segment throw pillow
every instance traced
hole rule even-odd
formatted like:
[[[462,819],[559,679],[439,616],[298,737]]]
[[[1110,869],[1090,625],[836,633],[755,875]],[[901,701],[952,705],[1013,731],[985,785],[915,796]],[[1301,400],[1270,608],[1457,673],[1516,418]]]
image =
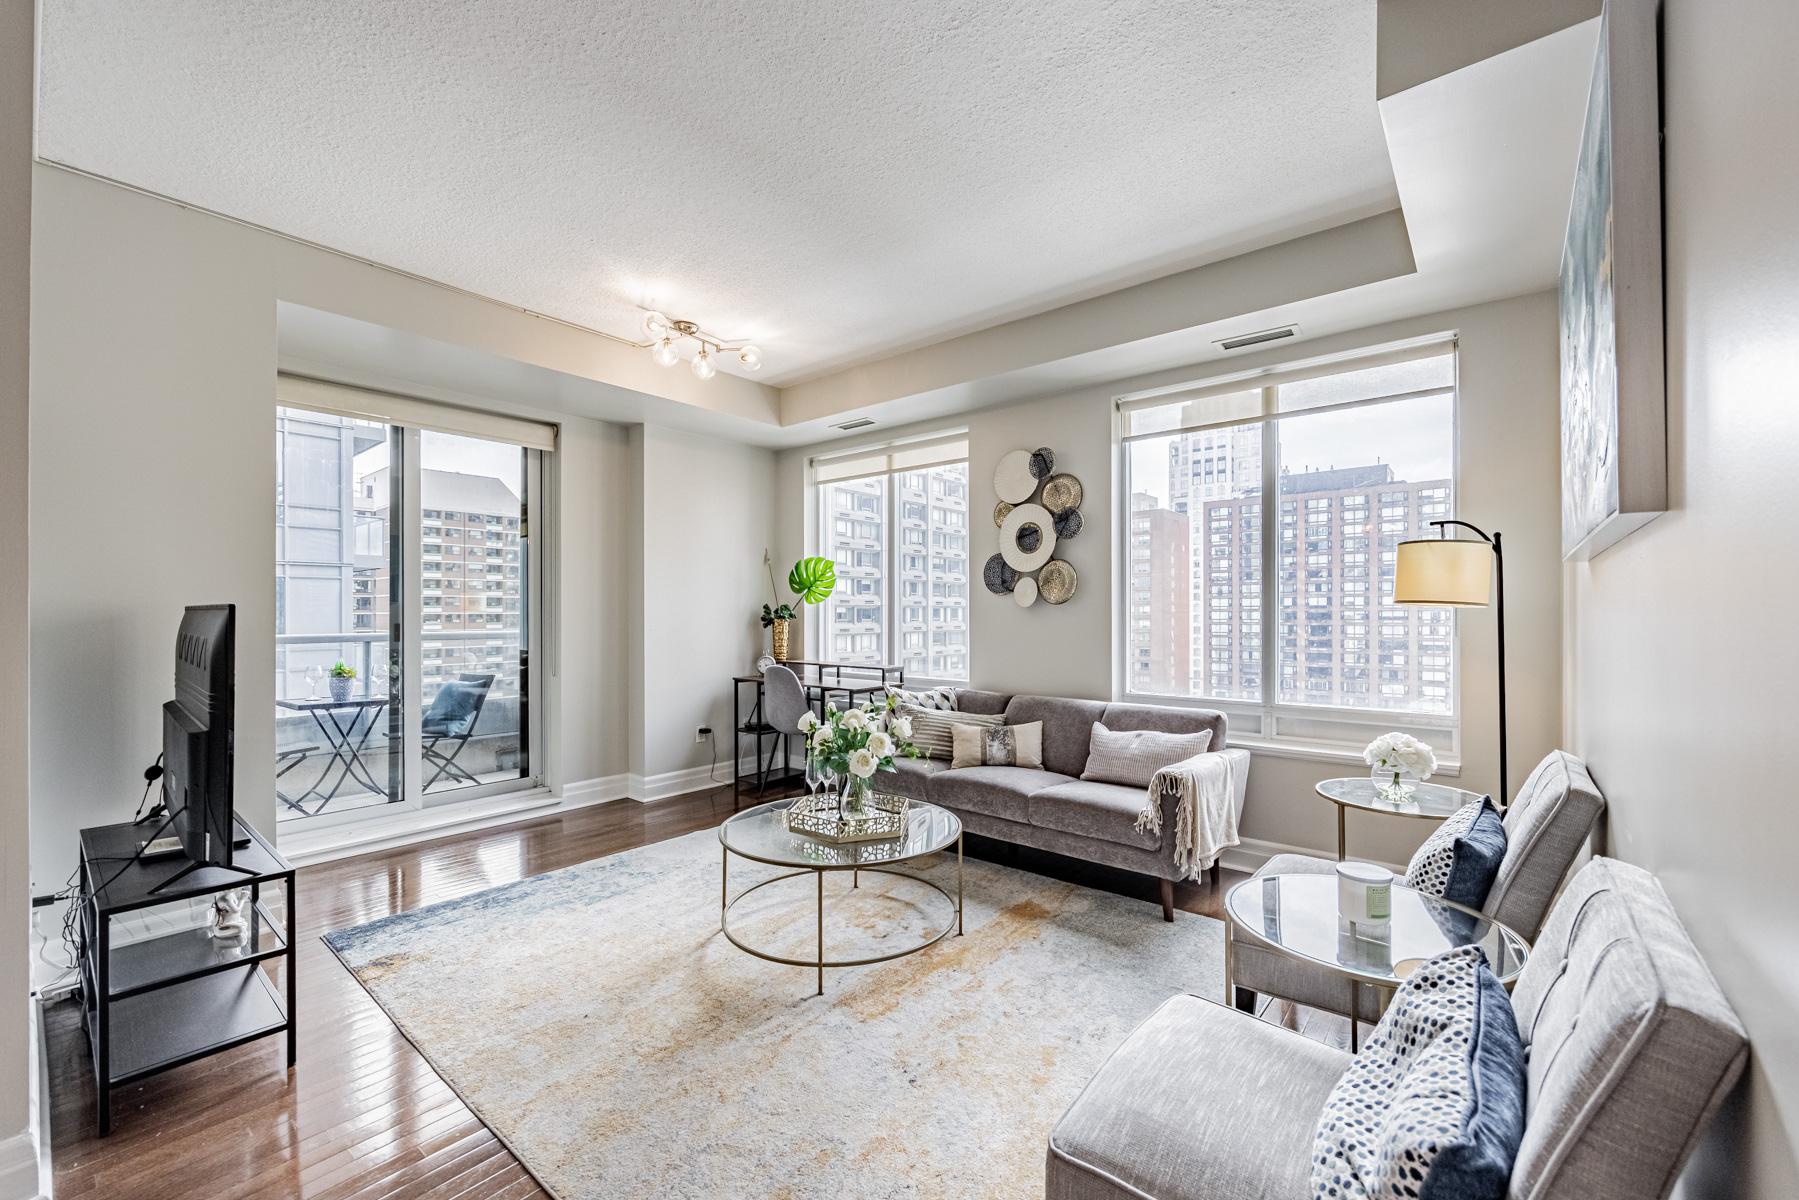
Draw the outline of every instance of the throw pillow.
[[[952,768],[986,765],[1006,765],[1042,771],[1042,721],[1015,725],[977,726],[964,723],[959,719],[968,715],[959,713],[957,723],[952,725],[953,751]]]
[[[996,727],[1004,724],[1003,714],[982,715],[927,709],[906,705],[898,710],[911,721],[913,743],[927,757],[946,762],[953,758],[954,749],[951,729],[954,724],[988,727]]]
[[[1502,817],[1490,797],[1484,796],[1480,801],[1467,804],[1444,821],[1417,850],[1410,861],[1404,879],[1405,886],[1478,910],[1483,908],[1508,846]]]
[[[897,699],[900,705],[908,705],[919,708],[946,711],[955,711],[957,707],[956,688],[943,687],[921,691],[910,691],[895,685],[886,685],[884,689],[886,696]]]
[[[1419,1200],[1498,1200],[1505,1196],[1523,1132],[1526,1081],[1525,1054],[1510,1000],[1478,947],[1464,945],[1423,962],[1396,993],[1389,1008],[1328,1097],[1316,1130],[1312,1163],[1312,1195],[1330,1200],[1359,1200],[1376,1197],[1415,1197]]]
[[[1081,779],[1136,787],[1147,788],[1156,772],[1162,768],[1206,752],[1209,746],[1211,731],[1205,730],[1191,734],[1175,734],[1151,730],[1111,731],[1101,723],[1095,722],[1092,727],[1089,755]]]

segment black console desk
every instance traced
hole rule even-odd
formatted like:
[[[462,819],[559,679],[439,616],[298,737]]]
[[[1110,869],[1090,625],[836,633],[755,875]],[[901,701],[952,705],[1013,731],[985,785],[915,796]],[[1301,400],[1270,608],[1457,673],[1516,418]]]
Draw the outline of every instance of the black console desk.
[[[83,1017],[95,1068],[98,1134],[111,1132],[111,1091],[132,1082],[268,1035],[285,1032],[289,1068],[296,1061],[294,907],[294,870],[257,831],[238,820],[237,835],[250,843],[233,851],[234,866],[252,871],[250,875],[207,866],[157,891],[190,864],[184,856],[132,861],[140,841],[156,831],[159,823],[109,825],[81,830],[79,939]],[[193,926],[189,903],[237,888],[249,888],[252,900],[245,910],[250,936],[238,942],[215,940],[209,928]],[[114,921],[134,915],[140,927],[121,938]],[[266,902],[279,896],[282,920],[273,919]],[[174,904],[174,915],[143,912]],[[277,985],[265,963],[285,979]]]

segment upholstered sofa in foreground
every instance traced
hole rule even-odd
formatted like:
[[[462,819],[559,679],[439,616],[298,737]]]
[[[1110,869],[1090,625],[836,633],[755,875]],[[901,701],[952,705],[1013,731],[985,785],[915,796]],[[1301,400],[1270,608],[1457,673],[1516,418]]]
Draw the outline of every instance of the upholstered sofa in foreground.
[[[1146,799],[1146,789],[1080,780],[1088,759],[1092,726],[1097,721],[1113,731],[1151,730],[1180,734],[1210,731],[1209,752],[1230,755],[1234,770],[1234,811],[1240,819],[1251,757],[1247,750],[1226,748],[1226,718],[1221,712],[965,690],[956,693],[957,710],[978,715],[1003,714],[1007,726],[1043,722],[1042,770],[1003,765],[953,768],[940,758],[896,760],[896,769],[876,777],[880,789],[937,805],[956,813],[968,832],[1153,876],[1160,880],[1164,919],[1173,921],[1173,882],[1183,877],[1175,862],[1175,818],[1172,797],[1163,795],[1161,831],[1152,833],[1135,828]]]
[[[1633,866],[1601,857],[1584,866],[1554,906],[1511,997],[1527,1058],[1524,1132],[1509,1182],[1513,1200],[1655,1200],[1667,1196],[1704,1129],[1744,1068],[1748,1055],[1746,1034],[1652,874]],[[1125,1040],[1064,1115],[1048,1139],[1046,1200],[1271,1200],[1309,1196],[1315,1129],[1322,1109],[1352,1056],[1197,996],[1171,998]]]

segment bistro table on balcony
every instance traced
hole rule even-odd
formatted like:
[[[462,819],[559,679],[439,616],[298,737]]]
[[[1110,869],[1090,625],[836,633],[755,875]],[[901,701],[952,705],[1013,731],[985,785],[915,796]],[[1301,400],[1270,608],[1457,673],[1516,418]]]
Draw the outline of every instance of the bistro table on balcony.
[[[361,758],[383,710],[389,704],[389,696],[354,696],[341,701],[329,698],[276,700],[277,707],[310,714],[331,751],[318,780],[296,798],[280,797],[282,801],[302,814],[316,816],[323,811],[351,779],[371,793],[384,796],[387,790],[376,781]],[[318,799],[318,807],[309,811],[305,806],[307,800]],[[332,782],[333,767],[340,768],[336,780]],[[347,720],[340,719],[339,713],[347,714]]]

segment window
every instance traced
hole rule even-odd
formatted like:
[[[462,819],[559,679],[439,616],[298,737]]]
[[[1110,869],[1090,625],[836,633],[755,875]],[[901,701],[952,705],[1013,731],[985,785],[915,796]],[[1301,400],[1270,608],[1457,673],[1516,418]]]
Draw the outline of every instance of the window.
[[[1455,355],[1440,344],[1385,354],[1379,361],[1305,366],[1265,376],[1268,385],[1234,391],[1229,383],[1123,398],[1126,483],[1130,506],[1123,569],[1132,617],[1125,687],[1130,693],[1256,703],[1278,724],[1279,712],[1323,708],[1453,717],[1450,614],[1428,609],[1414,628],[1411,610],[1391,607],[1395,547],[1425,519],[1453,514]],[[1198,495],[1186,466],[1216,446],[1234,467]],[[1209,635],[1230,632],[1233,623],[1242,625],[1239,655]],[[1373,689],[1368,658],[1371,608],[1377,622]],[[1270,654],[1283,666],[1272,678],[1261,667]],[[1263,504],[1265,483],[1275,489],[1277,504]],[[1275,587],[1262,588],[1264,571],[1273,571]]]
[[[821,610],[818,651],[828,661],[865,665],[899,665],[911,676],[955,682],[968,679],[965,643],[943,640],[949,636],[966,637],[968,592],[967,530],[969,526],[966,437],[899,443],[889,448],[813,459],[821,542],[816,552],[839,564],[835,600],[854,599],[855,609],[836,602]]]

